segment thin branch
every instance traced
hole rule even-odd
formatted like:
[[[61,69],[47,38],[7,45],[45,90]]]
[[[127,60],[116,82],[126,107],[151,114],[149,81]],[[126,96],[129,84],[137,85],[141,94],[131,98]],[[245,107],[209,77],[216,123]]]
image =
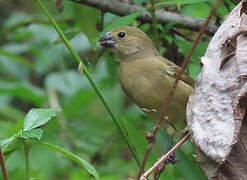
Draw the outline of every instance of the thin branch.
[[[189,53],[181,67],[179,72],[173,85],[169,93],[164,102],[163,106],[163,110],[161,114],[160,119],[156,121],[153,132],[152,137],[152,139],[150,140],[141,165],[138,175],[137,179],[139,180],[144,170],[146,162],[151,151],[152,147],[154,143],[159,129],[161,124],[163,123],[165,114],[166,114],[167,108],[170,102],[172,97],[175,92],[176,88],[181,76],[186,68],[189,62],[190,56],[191,58],[192,53],[196,47],[201,37],[205,31],[207,26],[209,23],[211,18],[215,12],[221,1],[222,0],[217,0],[216,4],[212,8],[210,13],[205,22],[201,28],[199,33]]]
[[[0,146],[0,162],[2,171],[3,177],[4,180],[8,180],[8,177],[6,168],[3,155],[1,148]]]
[[[140,10],[144,10],[144,13],[137,18],[137,20],[150,23],[153,21],[150,12],[146,11],[145,8],[134,5],[130,5],[126,3],[123,3],[119,1],[113,0],[69,0],[76,3],[80,3],[86,5],[102,10],[106,12],[110,12],[117,15],[122,16],[124,16]],[[175,27],[179,28],[190,29],[188,30],[198,31],[200,28],[205,22],[205,20],[200,18],[195,18],[183,15],[170,12],[162,10],[158,10],[155,14],[156,15],[157,23],[164,24],[166,24],[170,22],[176,22]],[[206,30],[206,33],[211,34],[213,34],[218,28],[219,27],[213,24],[215,23],[210,23]]]
[[[195,40],[190,37],[185,35],[175,28],[172,28],[171,31],[172,32],[181,37],[190,42],[193,42]]]
[[[149,175],[150,177],[150,174],[160,166],[166,159],[180,147],[183,143],[187,141],[187,139],[191,136],[188,134],[186,134],[175,146],[164,155],[148,170],[145,172],[141,178],[141,180],[145,180]]]

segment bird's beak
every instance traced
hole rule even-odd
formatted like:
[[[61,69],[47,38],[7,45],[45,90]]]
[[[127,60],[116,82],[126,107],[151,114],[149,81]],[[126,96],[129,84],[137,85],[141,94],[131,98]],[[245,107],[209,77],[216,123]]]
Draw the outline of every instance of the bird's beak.
[[[108,47],[113,47],[114,46],[116,42],[113,36],[111,36],[110,32],[105,32],[107,33],[103,34],[99,41],[99,43],[101,46]]]

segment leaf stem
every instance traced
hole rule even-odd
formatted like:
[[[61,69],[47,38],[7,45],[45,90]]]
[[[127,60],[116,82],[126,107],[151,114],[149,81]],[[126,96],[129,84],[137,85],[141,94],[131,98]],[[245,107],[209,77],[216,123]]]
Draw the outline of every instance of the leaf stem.
[[[1,148],[0,146],[0,162],[2,171],[3,177],[4,180],[8,180],[8,177],[6,168],[3,155]]]
[[[91,165],[86,161],[82,159],[78,156],[68,151],[67,150],[60,147],[47,142],[41,141],[40,141],[35,145],[40,145],[56,151],[59,152],[65,156],[71,159],[75,162],[77,163],[84,168],[86,168],[90,174],[91,173],[97,180],[99,177],[99,176],[97,172],[93,166]]]
[[[22,142],[24,146],[24,150],[25,160],[26,174],[26,176],[27,180],[31,179],[30,178],[30,168],[29,157],[30,147],[29,146],[23,138],[22,141]]]
[[[126,132],[124,131],[120,121],[116,118],[111,109],[107,103],[101,91],[90,73],[84,64],[79,56],[75,51],[70,44],[68,40],[60,28],[57,24],[54,19],[47,10],[46,8],[41,1],[42,0],[37,0],[37,1],[41,8],[48,18],[56,30],[60,37],[61,38],[75,60],[80,64],[83,71],[85,75],[89,81],[92,86],[99,97],[104,106],[113,120],[118,129],[122,135],[134,157],[138,164],[138,159],[134,149],[132,148],[131,144],[128,139],[127,139],[125,134]]]

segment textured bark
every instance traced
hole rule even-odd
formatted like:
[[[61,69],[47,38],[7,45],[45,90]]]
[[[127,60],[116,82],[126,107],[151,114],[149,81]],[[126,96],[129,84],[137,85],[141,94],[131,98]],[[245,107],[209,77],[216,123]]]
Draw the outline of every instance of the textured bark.
[[[137,11],[140,10],[144,10],[144,13],[137,18],[139,20],[145,22],[152,22],[152,18],[151,14],[142,7],[131,5],[115,0],[69,0],[71,1],[94,7],[106,12],[110,12],[117,15],[122,16],[124,16]],[[204,19],[196,18],[191,17],[162,10],[158,10],[157,12],[156,10],[156,18],[158,23],[165,24],[169,22],[177,22],[174,26],[178,28],[183,28],[191,30],[198,31],[202,25],[205,21]],[[212,23],[210,23],[206,29],[206,33],[211,34],[213,34],[217,29],[219,27]]]

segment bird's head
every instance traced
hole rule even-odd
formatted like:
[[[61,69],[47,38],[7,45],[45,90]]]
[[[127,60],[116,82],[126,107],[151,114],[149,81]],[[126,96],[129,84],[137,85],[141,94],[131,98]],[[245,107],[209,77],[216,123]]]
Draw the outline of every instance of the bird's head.
[[[140,58],[145,57],[152,56],[156,55],[155,56],[159,55],[156,49],[151,40],[144,32],[137,28],[129,26],[122,26],[124,27],[119,27],[115,28],[110,31],[105,33],[99,40],[99,44],[105,47],[110,47],[115,49],[120,56],[120,59]]]

